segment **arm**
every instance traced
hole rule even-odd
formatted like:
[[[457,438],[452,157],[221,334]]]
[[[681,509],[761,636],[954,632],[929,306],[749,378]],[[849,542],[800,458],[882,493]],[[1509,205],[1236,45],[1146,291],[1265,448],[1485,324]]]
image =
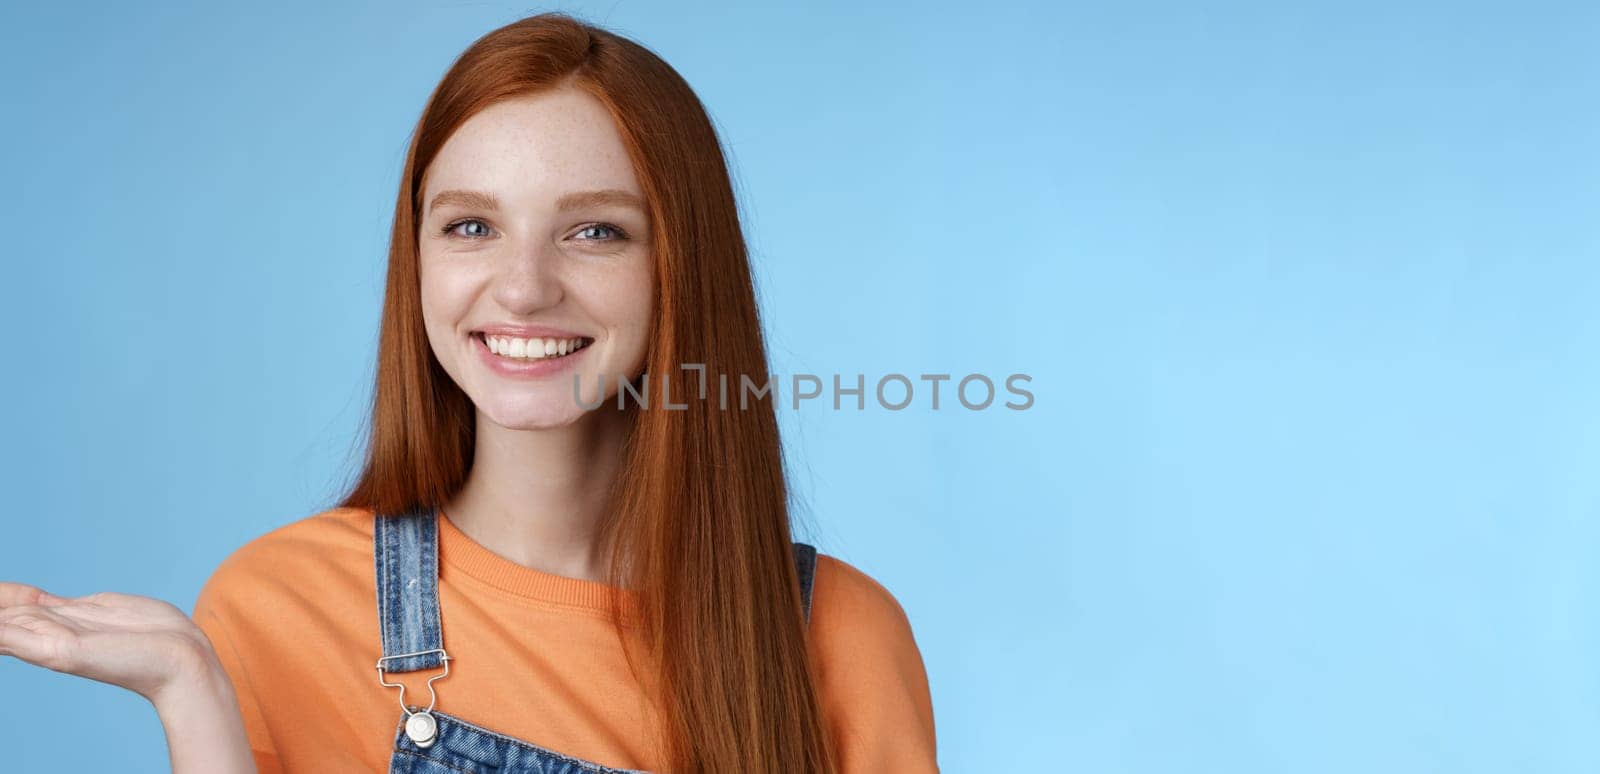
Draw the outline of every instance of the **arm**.
[[[907,774],[934,774],[939,771],[931,697],[926,670],[908,618],[897,599],[878,582],[850,564],[829,555],[820,555],[814,587],[814,603],[810,625],[810,654],[817,671],[819,693],[839,767],[844,774],[889,771]]]
[[[150,697],[164,728],[173,774],[212,772],[228,774],[253,774],[257,773],[230,678],[212,652],[209,657],[188,676],[177,681],[166,692]]]
[[[0,582],[0,653],[56,671],[80,676],[135,691],[153,703],[164,726],[174,774],[251,774],[256,772],[233,689],[207,637],[184,612],[163,600],[106,591],[72,599],[58,597],[26,584]]]

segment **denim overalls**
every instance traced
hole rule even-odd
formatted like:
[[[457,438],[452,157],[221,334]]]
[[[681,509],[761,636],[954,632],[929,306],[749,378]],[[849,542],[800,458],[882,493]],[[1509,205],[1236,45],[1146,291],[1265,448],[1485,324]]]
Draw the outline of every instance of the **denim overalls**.
[[[374,548],[377,596],[383,656],[377,662],[380,685],[400,688],[402,715],[395,731],[389,774],[455,774],[487,772],[506,774],[627,774],[629,770],[610,768],[572,757],[477,726],[465,720],[433,709],[436,699],[432,683],[448,674],[450,658],[443,647],[438,595],[437,509],[422,507],[397,515],[374,515]],[[426,707],[407,705],[402,683],[385,681],[385,673],[441,668],[445,671],[426,680],[431,700]],[[799,573],[804,613],[808,619],[817,550],[808,544],[796,542],[791,546]]]

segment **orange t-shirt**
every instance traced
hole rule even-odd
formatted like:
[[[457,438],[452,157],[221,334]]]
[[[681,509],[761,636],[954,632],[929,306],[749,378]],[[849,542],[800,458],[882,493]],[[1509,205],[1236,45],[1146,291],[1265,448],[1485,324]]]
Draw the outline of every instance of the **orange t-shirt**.
[[[386,771],[401,713],[397,688],[380,686],[375,664],[382,653],[375,591],[372,510],[338,508],[300,519],[252,540],[223,561],[199,594],[193,618],[212,642],[236,690],[245,726],[260,774]],[[478,544],[443,515],[439,520],[439,597],[445,646],[452,657],[448,676],[434,682],[437,710],[541,747],[610,767],[660,771],[653,717],[608,618],[603,584],[545,573],[515,563]],[[894,597],[872,578],[837,558],[819,553],[807,636],[826,725],[844,772],[937,772],[934,727],[926,672],[906,615]],[[388,681],[405,683],[407,704],[427,705],[426,681],[443,670],[388,673]]]

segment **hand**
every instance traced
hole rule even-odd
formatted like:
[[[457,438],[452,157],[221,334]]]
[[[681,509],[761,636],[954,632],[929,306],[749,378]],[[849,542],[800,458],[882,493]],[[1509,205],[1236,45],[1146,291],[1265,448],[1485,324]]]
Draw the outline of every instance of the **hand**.
[[[207,637],[182,610],[167,602],[148,597],[110,592],[100,592],[74,598],[62,598],[23,583],[0,582],[0,653],[56,671],[76,675],[132,690],[155,703],[168,688],[193,681],[211,670],[217,659]]]
[[[180,609],[159,599],[104,591],[75,598],[61,598],[27,584],[0,582],[0,653],[57,671],[85,677],[132,690],[150,700],[163,720],[174,774],[253,774],[256,770],[232,685],[204,632]]]

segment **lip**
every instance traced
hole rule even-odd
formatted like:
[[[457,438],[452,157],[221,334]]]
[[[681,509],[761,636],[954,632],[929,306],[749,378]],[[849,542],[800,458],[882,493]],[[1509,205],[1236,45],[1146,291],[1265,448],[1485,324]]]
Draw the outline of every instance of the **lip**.
[[[476,334],[484,334],[522,338],[545,338],[568,339],[579,338],[592,339],[592,337],[568,330],[549,326],[541,326],[519,325],[507,323],[490,323],[473,328],[470,332]]]
[[[527,335],[531,337],[552,338],[583,338],[590,341],[589,345],[567,355],[553,358],[524,361],[514,361],[495,354],[489,350],[483,333],[475,332],[468,336],[480,359],[489,369],[502,376],[515,379],[532,379],[548,377],[568,370],[593,347],[593,339],[570,334],[557,334]]]

